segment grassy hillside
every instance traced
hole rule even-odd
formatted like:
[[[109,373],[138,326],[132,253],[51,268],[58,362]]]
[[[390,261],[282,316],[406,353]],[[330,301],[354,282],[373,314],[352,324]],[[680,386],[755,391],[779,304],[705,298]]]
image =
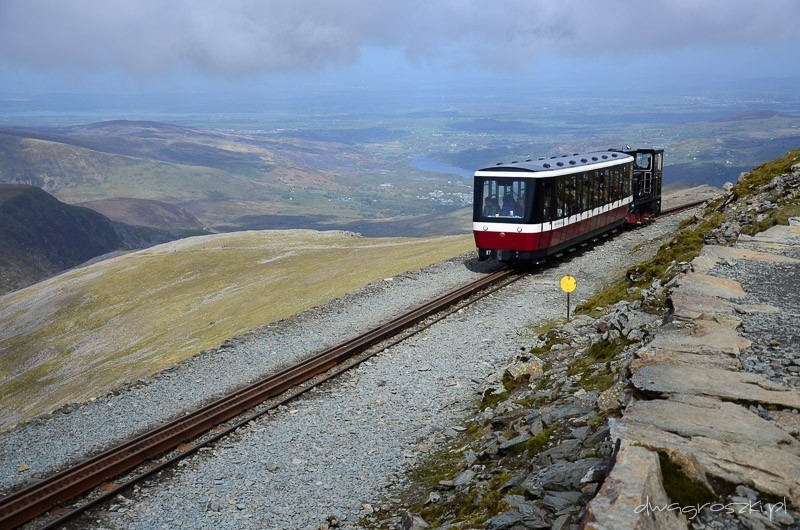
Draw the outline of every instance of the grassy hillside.
[[[341,232],[296,231],[244,232],[196,237],[157,246],[72,271],[0,298],[0,430],[68,403],[84,400],[142,376],[146,376],[218,344],[231,337],[343,295],[369,283],[410,270],[415,270],[472,249],[471,236],[418,239],[365,239]]]

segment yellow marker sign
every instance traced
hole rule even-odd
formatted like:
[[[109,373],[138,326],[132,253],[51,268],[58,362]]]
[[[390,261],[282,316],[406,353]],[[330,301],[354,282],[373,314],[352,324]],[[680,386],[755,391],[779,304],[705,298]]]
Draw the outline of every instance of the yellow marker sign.
[[[561,278],[560,285],[563,291],[570,293],[576,289],[577,285],[577,280],[572,276],[568,275]]]

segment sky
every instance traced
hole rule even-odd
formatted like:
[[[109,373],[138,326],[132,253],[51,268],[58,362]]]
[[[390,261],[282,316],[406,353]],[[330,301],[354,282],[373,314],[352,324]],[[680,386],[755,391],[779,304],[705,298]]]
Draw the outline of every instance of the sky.
[[[313,92],[333,87],[358,87],[377,90],[456,89],[485,86],[613,87],[638,82],[643,87],[690,81],[698,85],[747,79],[797,76],[800,59],[800,0],[389,0],[0,0],[0,94],[74,93],[173,94],[205,92],[235,95],[263,91]]]

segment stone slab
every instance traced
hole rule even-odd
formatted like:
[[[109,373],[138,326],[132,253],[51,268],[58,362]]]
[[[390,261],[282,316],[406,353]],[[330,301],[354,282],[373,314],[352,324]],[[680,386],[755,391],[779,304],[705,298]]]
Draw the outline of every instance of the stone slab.
[[[695,320],[693,328],[682,328],[660,332],[650,344],[650,348],[676,352],[683,352],[697,354],[725,354],[731,356],[738,356],[742,350],[748,348],[751,342],[739,335],[735,328],[740,324],[741,320],[732,318],[718,319]],[[676,315],[678,310],[676,303]]]
[[[800,483],[797,479],[800,474],[800,458],[788,451],[771,447],[761,447],[756,451],[751,444],[731,442],[700,436],[686,437],[662,430],[652,425],[623,418],[619,420],[611,418],[610,422],[612,438],[619,438],[625,443],[642,446],[652,451],[662,451],[690,477],[710,485],[708,477],[715,477],[732,484],[741,484],[780,498],[785,498],[795,507],[800,507]]]
[[[715,439],[724,442],[750,445],[755,452],[765,447],[784,450],[800,457],[800,443],[781,427],[755,414],[743,406],[706,397],[687,395],[677,395],[668,400],[635,401],[625,409],[624,419],[651,425],[658,429],[685,437],[702,437]]]
[[[631,373],[635,373],[643,366],[651,364],[659,364],[663,363],[683,366],[687,369],[710,368],[718,368],[728,370],[741,370],[741,363],[736,357],[723,353],[710,353],[700,354],[655,348],[650,345],[636,352],[636,358],[631,361],[629,365],[629,369]]]
[[[641,367],[632,377],[631,381],[635,387],[646,394],[667,395],[684,394],[713,397],[725,400],[763,404],[795,409],[800,408],[800,389],[787,387],[771,381],[759,375],[747,372],[737,372],[711,367],[701,367],[690,369],[676,364],[660,363]]]
[[[737,313],[748,314],[754,314],[758,313],[767,314],[771,314],[778,313],[782,311],[780,308],[773,305],[767,304],[739,304],[734,309]]]
[[[687,523],[685,517],[675,511],[662,511],[642,509],[648,505],[663,507],[672,504],[662,486],[663,479],[657,453],[640,446],[623,443],[616,457],[616,463],[595,497],[587,506],[583,528],[593,530],[631,529],[646,530],[669,529],[687,529]]]
[[[736,302],[713,296],[703,296],[696,293],[692,293],[683,291],[674,291],[671,295],[675,308],[674,316],[675,320],[688,321],[702,319],[708,319],[710,315],[735,315]]]
[[[794,225],[776,225],[765,231],[759,233],[752,237],[752,241],[759,243],[771,243],[783,246],[800,246],[800,226]]]
[[[722,278],[699,272],[690,272],[679,279],[678,285],[682,291],[690,291],[699,293],[703,295],[714,296],[731,300],[737,300],[745,297],[746,293],[739,282],[726,278]]]
[[[673,291],[671,295],[675,308],[675,318],[683,320],[707,319],[711,316],[722,315],[734,315],[736,303],[747,295],[739,283],[732,280],[716,277],[696,272],[685,275],[679,282],[680,288]]]
[[[694,271],[700,273],[707,273],[712,269],[722,260],[732,260],[734,261],[743,260],[778,263],[783,262],[798,262],[799,260],[792,258],[775,254],[744,248],[740,247],[751,241],[755,244],[763,245],[768,243],[768,239],[755,239],[771,230],[763,232],[746,242],[740,237],[737,247],[733,247],[712,245],[705,245],[702,250],[700,255],[692,261],[692,266]]]

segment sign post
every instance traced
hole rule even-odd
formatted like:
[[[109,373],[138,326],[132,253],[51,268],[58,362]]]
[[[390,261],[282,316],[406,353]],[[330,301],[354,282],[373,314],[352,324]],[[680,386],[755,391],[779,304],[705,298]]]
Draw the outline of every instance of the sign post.
[[[567,292],[567,323],[570,319],[570,293],[574,291],[577,286],[577,281],[572,275],[568,275],[561,278],[560,285],[563,291]]]

